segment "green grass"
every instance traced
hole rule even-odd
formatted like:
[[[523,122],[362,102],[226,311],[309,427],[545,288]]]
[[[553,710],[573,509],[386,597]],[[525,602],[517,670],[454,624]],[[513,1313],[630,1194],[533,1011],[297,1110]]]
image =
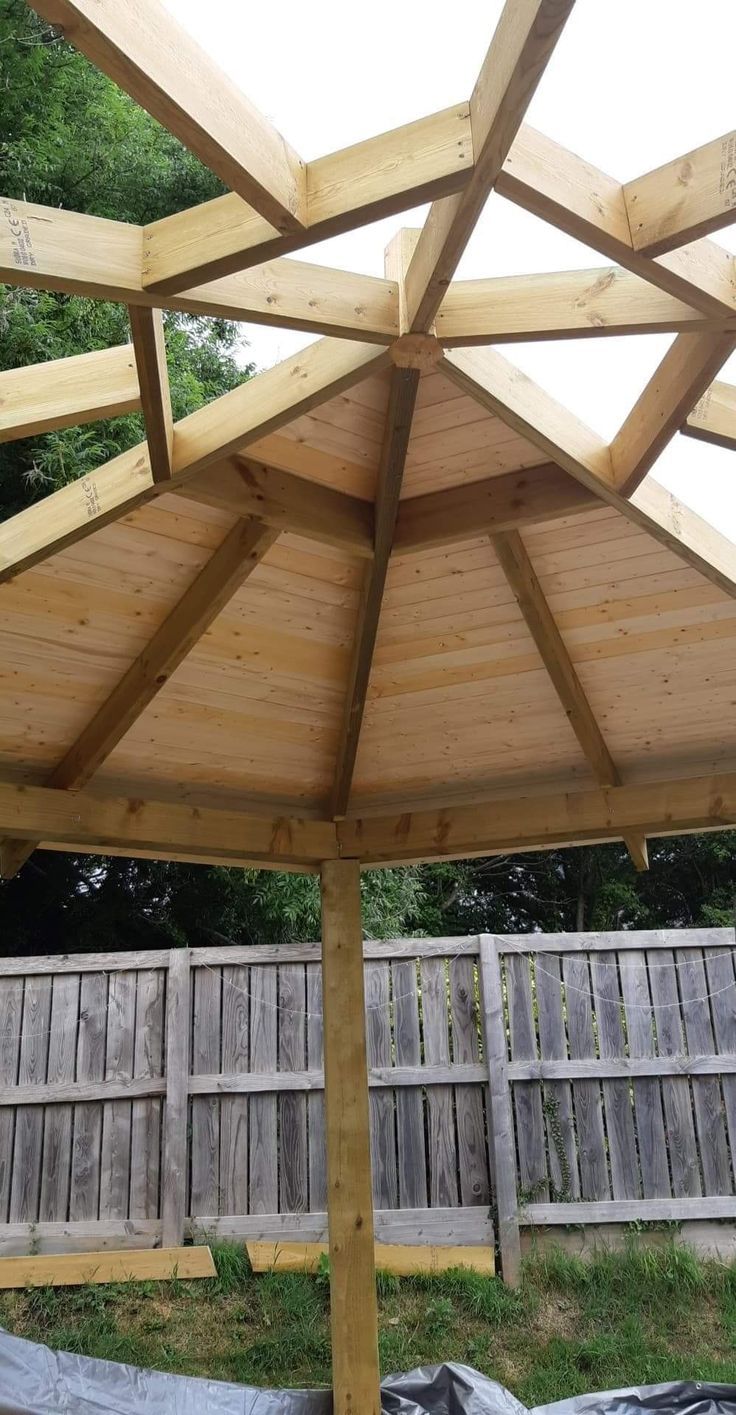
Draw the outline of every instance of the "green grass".
[[[521,1290],[513,1293],[499,1281],[459,1270],[438,1278],[395,1279],[379,1273],[380,1351],[382,1373],[450,1359],[468,1363],[501,1381],[530,1406],[588,1391],[684,1378],[736,1382],[736,1268],[699,1263],[688,1250],[670,1245],[601,1255],[589,1265],[559,1252],[527,1261]],[[260,1385],[307,1386],[330,1383],[329,1292],[325,1268],[316,1276],[276,1273],[252,1275],[243,1249],[235,1245],[213,1246],[218,1275],[212,1280],[127,1284],[0,1293],[0,1325],[30,1339],[94,1356],[177,1372]]]

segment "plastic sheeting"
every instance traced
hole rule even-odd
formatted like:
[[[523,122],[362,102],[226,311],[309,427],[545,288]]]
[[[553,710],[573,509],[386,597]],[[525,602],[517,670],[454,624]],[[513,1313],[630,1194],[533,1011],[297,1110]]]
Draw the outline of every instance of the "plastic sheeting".
[[[147,1370],[50,1349],[0,1331],[0,1415],[123,1415],[241,1415],[331,1415],[332,1401],[330,1392],[264,1390]],[[736,1415],[736,1386],[681,1382],[579,1396],[528,1411],[508,1390],[469,1367],[448,1363],[388,1377],[381,1386],[383,1415]]]

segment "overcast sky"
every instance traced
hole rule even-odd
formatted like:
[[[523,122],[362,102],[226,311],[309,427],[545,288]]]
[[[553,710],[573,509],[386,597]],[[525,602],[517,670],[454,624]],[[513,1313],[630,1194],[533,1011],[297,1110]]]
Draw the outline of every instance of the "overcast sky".
[[[360,0],[287,0],[259,6],[240,0],[164,0],[171,10],[308,161],[468,97],[502,6],[501,0]],[[729,0],[579,0],[527,114],[530,122],[616,178],[627,180],[736,127],[736,2]],[[651,335],[503,346],[503,352],[601,434],[611,438],[671,342],[671,336]],[[605,266],[602,256],[493,195],[459,267],[460,279]],[[657,464],[656,477],[736,541],[736,455],[678,435]],[[308,248],[297,258],[373,274],[383,274],[383,249],[400,225],[420,225],[425,207]],[[313,336],[243,324],[249,357],[262,369],[311,342]],[[713,237],[736,254],[736,226]],[[736,382],[736,355],[720,375]]]

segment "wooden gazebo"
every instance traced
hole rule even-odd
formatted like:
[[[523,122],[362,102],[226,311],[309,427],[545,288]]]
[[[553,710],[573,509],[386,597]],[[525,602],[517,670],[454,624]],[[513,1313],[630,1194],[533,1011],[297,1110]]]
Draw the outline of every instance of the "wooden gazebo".
[[[142,408],[148,440],[0,526],[4,650],[0,802],[3,876],[11,877],[36,846],[322,873],[334,1389],[339,1415],[379,1410],[359,891],[360,867],[623,838],[638,868],[647,868],[647,836],[730,826],[736,822],[736,546],[678,502],[649,474],[664,446],[678,433],[736,447],[736,389],[713,380],[736,344],[736,259],[707,237],[736,216],[733,133],[623,186],[521,121],[574,0],[508,0],[470,100],[306,165],[154,0],[38,0],[37,10],[220,175],[231,193],[143,228],[7,199],[0,202],[0,279],[128,304],[132,344],[0,375],[0,439]],[[491,344],[657,331],[677,336],[610,446],[532,383]],[[161,310],[167,309],[280,325],[325,337],[172,426]],[[482,207],[492,189],[614,261],[596,270],[459,282],[452,278]],[[303,246],[430,200],[422,231],[400,230],[389,247],[383,276],[350,274],[286,257]]]

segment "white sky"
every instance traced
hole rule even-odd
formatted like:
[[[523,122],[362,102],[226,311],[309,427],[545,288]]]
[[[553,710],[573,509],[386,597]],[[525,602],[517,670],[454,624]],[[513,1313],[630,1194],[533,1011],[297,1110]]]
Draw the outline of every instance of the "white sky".
[[[178,18],[308,161],[468,97],[502,6],[501,0],[352,0],[287,0],[259,6],[240,0],[164,0]],[[613,176],[625,181],[736,127],[736,5],[733,0],[579,0],[526,115],[531,123]],[[670,343],[671,336],[651,335],[505,345],[502,351],[603,436],[612,437]],[[457,272],[459,279],[593,267],[607,265],[605,258],[494,195],[490,200]],[[656,477],[736,541],[736,454],[677,436],[657,464]],[[300,251],[297,258],[376,275],[383,273],[383,249],[400,225],[419,225],[424,207]],[[262,369],[313,341],[314,336],[243,324],[249,357]],[[736,226],[713,237],[736,254]],[[736,383],[736,355],[725,366],[721,376]]]

